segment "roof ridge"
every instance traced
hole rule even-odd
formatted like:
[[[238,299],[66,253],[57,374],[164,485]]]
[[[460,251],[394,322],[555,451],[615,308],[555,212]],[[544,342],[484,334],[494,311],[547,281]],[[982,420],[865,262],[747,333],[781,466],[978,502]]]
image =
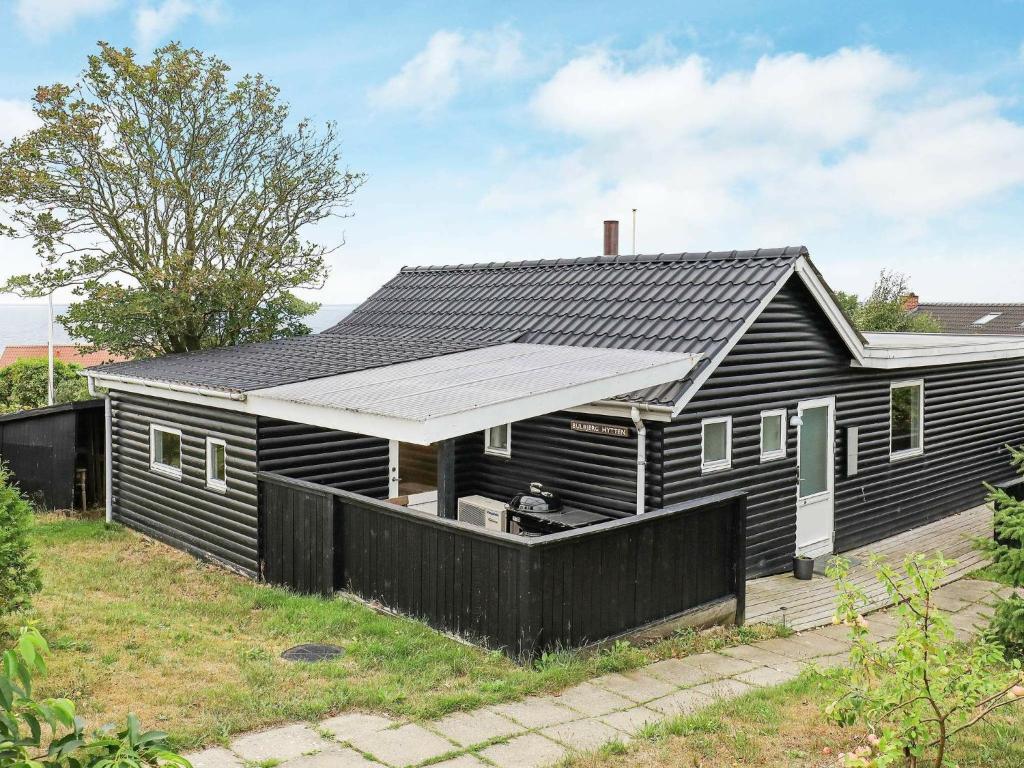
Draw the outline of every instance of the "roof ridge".
[[[1024,307],[1024,302],[940,302],[931,301],[927,302],[919,302],[918,307],[936,306],[955,307]]]
[[[746,250],[689,252],[584,257],[496,262],[466,263],[447,265],[402,266],[401,273],[424,272],[463,271],[575,266],[686,262],[713,261],[751,259],[769,259],[773,258],[807,256],[809,252],[805,245],[770,248],[761,248]]]

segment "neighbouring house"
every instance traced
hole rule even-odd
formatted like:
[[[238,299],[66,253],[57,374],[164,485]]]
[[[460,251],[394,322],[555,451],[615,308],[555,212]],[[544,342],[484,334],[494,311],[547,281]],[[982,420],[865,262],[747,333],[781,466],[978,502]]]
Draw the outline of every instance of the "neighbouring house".
[[[1013,478],[1004,445],[1024,442],[1024,336],[860,333],[849,324],[804,247],[717,252],[619,256],[613,232],[601,257],[405,268],[334,327],[313,336],[108,365],[86,372],[94,384],[109,388],[110,516],[157,538],[245,573],[311,592],[343,588],[515,653],[593,641],[651,623],[726,606],[742,621],[744,577],[786,571],[796,553],[818,557],[860,546],[978,505],[986,494],[982,484]]]
[[[54,345],[54,359],[71,364],[76,364],[84,368],[90,368],[107,363],[124,361],[129,358],[119,355],[115,355],[106,350],[101,349],[85,353],[86,346],[73,345]],[[10,365],[19,360],[29,358],[48,358],[48,345],[6,345],[0,353],[0,368]]]
[[[970,334],[1024,336],[1024,303],[974,303],[938,302],[922,303],[917,295],[912,293],[905,297],[904,305],[911,314],[927,314],[937,321],[943,333],[950,334],[966,335]]]

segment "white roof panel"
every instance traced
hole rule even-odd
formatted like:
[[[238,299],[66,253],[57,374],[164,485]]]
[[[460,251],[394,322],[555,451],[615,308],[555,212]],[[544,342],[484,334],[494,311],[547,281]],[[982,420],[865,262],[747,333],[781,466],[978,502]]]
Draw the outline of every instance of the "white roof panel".
[[[262,415],[421,444],[466,434],[493,426],[582,405],[684,378],[700,358],[699,354],[528,344],[505,344],[337,375],[248,392],[248,410]]]
[[[1024,336],[971,334],[965,335],[926,333],[866,332],[863,367],[893,369],[955,364],[1024,357]]]

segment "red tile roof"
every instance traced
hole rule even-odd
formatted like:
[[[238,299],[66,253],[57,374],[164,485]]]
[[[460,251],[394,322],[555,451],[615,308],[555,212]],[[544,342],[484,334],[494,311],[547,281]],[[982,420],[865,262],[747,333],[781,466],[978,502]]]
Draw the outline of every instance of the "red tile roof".
[[[81,351],[84,347],[77,345],[54,345],[54,359],[68,363],[72,363],[88,368],[110,362],[119,362],[129,359],[123,356],[114,355],[107,351],[103,350],[82,354]],[[48,353],[47,345],[9,345],[4,347],[0,356],[0,368],[5,367],[20,359],[33,358],[46,358]]]

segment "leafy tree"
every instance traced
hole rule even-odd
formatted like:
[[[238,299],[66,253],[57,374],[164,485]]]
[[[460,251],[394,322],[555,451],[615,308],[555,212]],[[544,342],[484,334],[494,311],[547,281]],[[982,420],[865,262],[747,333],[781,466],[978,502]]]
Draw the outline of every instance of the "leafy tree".
[[[861,302],[855,294],[839,292],[835,295],[836,301],[860,331],[877,332],[889,331],[896,332],[911,332],[924,333],[941,331],[941,326],[932,316],[922,313],[910,313],[904,306],[904,299],[909,292],[907,276],[897,272],[883,269],[868,298]]]
[[[872,564],[893,605],[899,629],[891,644],[879,644],[870,636],[870,622],[860,613],[870,601],[862,588],[849,579],[849,563],[834,557],[827,574],[836,580],[838,593],[836,621],[850,626],[853,640],[845,694],[827,708],[827,714],[842,726],[867,725],[866,742],[840,757],[847,768],[947,766],[950,739],[984,721],[994,711],[1019,703],[1024,694],[1024,684],[1018,660],[1007,665],[1000,647],[984,639],[972,644],[957,643],[948,617],[935,606],[934,594],[951,562],[914,554],[905,560],[902,573],[877,558]]]
[[[1020,500],[1003,490],[989,486],[988,502],[993,505],[995,512],[994,522],[995,538],[976,539],[976,545],[992,562],[990,569],[1001,581],[1015,588],[1014,593],[1001,600],[996,604],[989,631],[990,638],[1004,647],[1007,653],[1024,659],[1024,500]],[[1024,475],[1024,447],[1016,449],[1010,448],[1012,465]]]
[[[49,650],[45,640],[35,628],[21,628],[16,646],[3,654],[3,668],[0,672],[0,768],[136,768],[166,766],[173,768],[191,768],[189,761],[168,749],[166,734],[157,731],[143,732],[137,718],[130,714],[124,728],[116,731],[110,727],[88,735],[76,717],[74,703],[67,699],[37,699],[33,692],[33,678],[46,673],[45,657]]]
[[[40,575],[32,552],[29,533],[34,520],[32,508],[16,487],[12,485],[6,467],[0,463],[0,616],[28,607],[32,596],[41,589]]]
[[[0,369],[0,413],[12,412],[41,407],[47,405],[48,385],[48,366],[46,358],[25,358]],[[90,397],[86,380],[79,374],[80,366],[54,359],[54,368],[55,402],[60,403],[84,400]]]
[[[302,319],[318,306],[295,297],[295,288],[321,286],[326,275],[325,247],[303,239],[307,228],[346,209],[365,176],[342,169],[336,127],[329,123],[319,136],[306,119],[289,128],[289,107],[279,99],[279,90],[255,74],[228,81],[229,66],[217,58],[173,44],[157,49],[151,62],[139,63],[132,51],[101,43],[76,83],[41,86],[35,92],[34,110],[42,125],[0,149],[0,199],[9,205],[7,235],[30,239],[44,264],[41,273],[12,277],[4,289],[26,295],[44,295],[59,286],[73,286],[77,300],[60,319],[70,334],[117,353],[135,356],[186,351],[309,333]]]

